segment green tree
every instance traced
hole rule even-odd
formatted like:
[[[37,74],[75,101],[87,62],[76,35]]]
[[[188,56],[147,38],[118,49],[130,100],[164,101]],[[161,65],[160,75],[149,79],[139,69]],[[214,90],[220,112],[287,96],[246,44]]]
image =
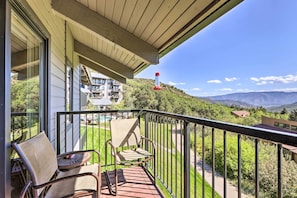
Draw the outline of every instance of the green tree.
[[[14,112],[29,112],[27,111],[34,112],[38,112],[39,110],[39,82],[38,78],[32,78],[27,80],[21,81],[13,81],[11,87],[11,102],[12,100],[11,107],[11,111]]]
[[[297,121],[297,109],[294,109],[290,112],[289,116],[289,120],[292,121]]]
[[[284,109],[279,113],[282,114],[287,114],[288,112],[286,108],[282,108]]]

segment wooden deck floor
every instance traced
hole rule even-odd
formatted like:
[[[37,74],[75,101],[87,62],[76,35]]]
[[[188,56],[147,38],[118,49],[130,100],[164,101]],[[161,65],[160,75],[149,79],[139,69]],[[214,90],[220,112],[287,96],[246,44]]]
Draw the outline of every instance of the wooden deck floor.
[[[116,196],[111,195],[107,186],[105,174],[103,172],[101,176],[102,180],[101,194],[100,198],[162,198],[164,197],[158,189],[153,183],[151,179],[141,167],[132,167],[130,168],[126,168],[119,170],[119,174],[118,195]],[[11,180],[18,185],[14,185],[12,192],[12,197],[18,197],[22,187],[19,181],[18,177]],[[111,180],[113,180],[112,173],[111,171],[110,174]]]
[[[119,174],[118,193],[117,198],[141,198],[162,198],[163,196],[161,193],[153,183],[149,176],[146,173],[141,167],[132,167],[130,168],[126,168],[122,169],[118,172]],[[102,177],[102,184],[101,197],[103,198],[107,198],[111,197],[115,198],[115,196],[111,195],[109,191],[107,186],[105,174],[103,173],[101,179]],[[111,180],[113,180],[112,173],[110,172],[109,174],[111,178]]]

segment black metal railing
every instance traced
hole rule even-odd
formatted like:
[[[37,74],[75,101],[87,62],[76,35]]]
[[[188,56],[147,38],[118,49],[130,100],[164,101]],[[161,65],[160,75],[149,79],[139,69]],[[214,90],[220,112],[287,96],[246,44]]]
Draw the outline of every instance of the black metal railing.
[[[12,142],[17,141],[15,142],[21,141],[25,139],[27,139],[37,134],[39,131],[38,124],[39,126],[39,113],[37,112],[12,112],[11,115],[11,133],[10,131],[11,140]]]
[[[193,117],[149,110],[142,110],[140,114],[138,110],[131,111],[97,111],[59,112],[57,115],[57,147],[58,153],[79,148],[92,149],[98,150],[103,157],[105,152],[104,144],[110,137],[109,124],[108,120],[113,119],[139,116],[141,121],[141,129],[144,135],[154,141],[156,148],[156,168],[151,163],[149,166],[156,169],[158,185],[168,197],[243,197],[245,193],[255,197],[271,197],[271,193],[275,197],[280,197],[287,196],[288,190],[286,185],[285,191],[283,181],[288,175],[283,174],[285,167],[283,167],[284,157],[285,153],[283,147],[284,144],[290,146],[297,147],[297,134],[257,128]],[[263,161],[261,154],[264,149],[275,150],[275,154],[270,157],[277,170],[270,175],[266,175],[260,165]],[[264,192],[262,181],[266,177],[275,177],[275,183],[276,187],[273,192]],[[108,159],[102,159],[102,166],[109,167],[113,162],[111,157]],[[297,189],[289,189],[294,193]],[[296,168],[296,163],[290,166]],[[153,149],[146,145],[147,149]],[[247,163],[248,159],[252,162]],[[71,144],[67,143],[71,140]]]

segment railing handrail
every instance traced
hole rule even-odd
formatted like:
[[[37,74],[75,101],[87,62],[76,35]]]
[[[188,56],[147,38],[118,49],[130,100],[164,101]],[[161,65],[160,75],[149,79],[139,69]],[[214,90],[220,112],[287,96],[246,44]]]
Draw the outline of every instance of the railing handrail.
[[[58,115],[65,114],[65,115],[76,114],[90,114],[97,113],[95,114],[102,113],[119,113],[134,112],[138,112],[141,110],[134,109],[132,110],[89,110],[73,111],[65,111],[57,112]]]
[[[137,112],[142,111],[142,113],[148,112],[149,113],[153,113],[157,115],[163,115],[170,118],[179,119],[205,126],[212,127],[223,130],[236,133],[243,135],[247,135],[254,138],[271,141],[277,143],[284,144],[297,147],[297,133],[293,133],[276,130],[260,128],[258,127],[248,126],[230,123],[214,120],[207,119],[184,115],[165,112],[152,110],[147,110],[131,109],[129,110],[101,110],[75,111],[71,111],[57,112],[57,116],[65,114],[65,115],[76,114],[82,114],[105,113],[116,113],[133,112]],[[269,136],[266,135],[269,133]]]
[[[144,112],[153,113],[159,115],[164,115],[164,116],[176,119],[180,119],[185,121],[194,123],[223,130],[230,132],[232,132],[243,135],[247,135],[251,137],[264,140],[268,140],[277,143],[284,144],[297,147],[297,133],[293,133],[280,131],[277,130],[267,129],[257,127],[241,125],[237,124],[229,123],[202,118],[199,118],[191,116],[170,113],[151,110],[143,110]],[[267,136],[267,133],[269,133],[269,136]]]
[[[39,115],[39,112],[11,112],[11,116],[20,116],[35,115]]]

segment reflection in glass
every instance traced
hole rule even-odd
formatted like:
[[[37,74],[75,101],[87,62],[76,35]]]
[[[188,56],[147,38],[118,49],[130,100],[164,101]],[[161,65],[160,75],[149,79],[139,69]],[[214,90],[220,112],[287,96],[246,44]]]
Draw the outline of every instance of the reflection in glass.
[[[13,11],[11,13],[11,111],[12,115],[11,120],[11,134],[12,140],[15,140],[22,136],[24,132],[29,136],[33,136],[39,132],[39,122],[40,100],[39,101],[40,93],[40,52],[42,40],[28,25],[26,22]]]

